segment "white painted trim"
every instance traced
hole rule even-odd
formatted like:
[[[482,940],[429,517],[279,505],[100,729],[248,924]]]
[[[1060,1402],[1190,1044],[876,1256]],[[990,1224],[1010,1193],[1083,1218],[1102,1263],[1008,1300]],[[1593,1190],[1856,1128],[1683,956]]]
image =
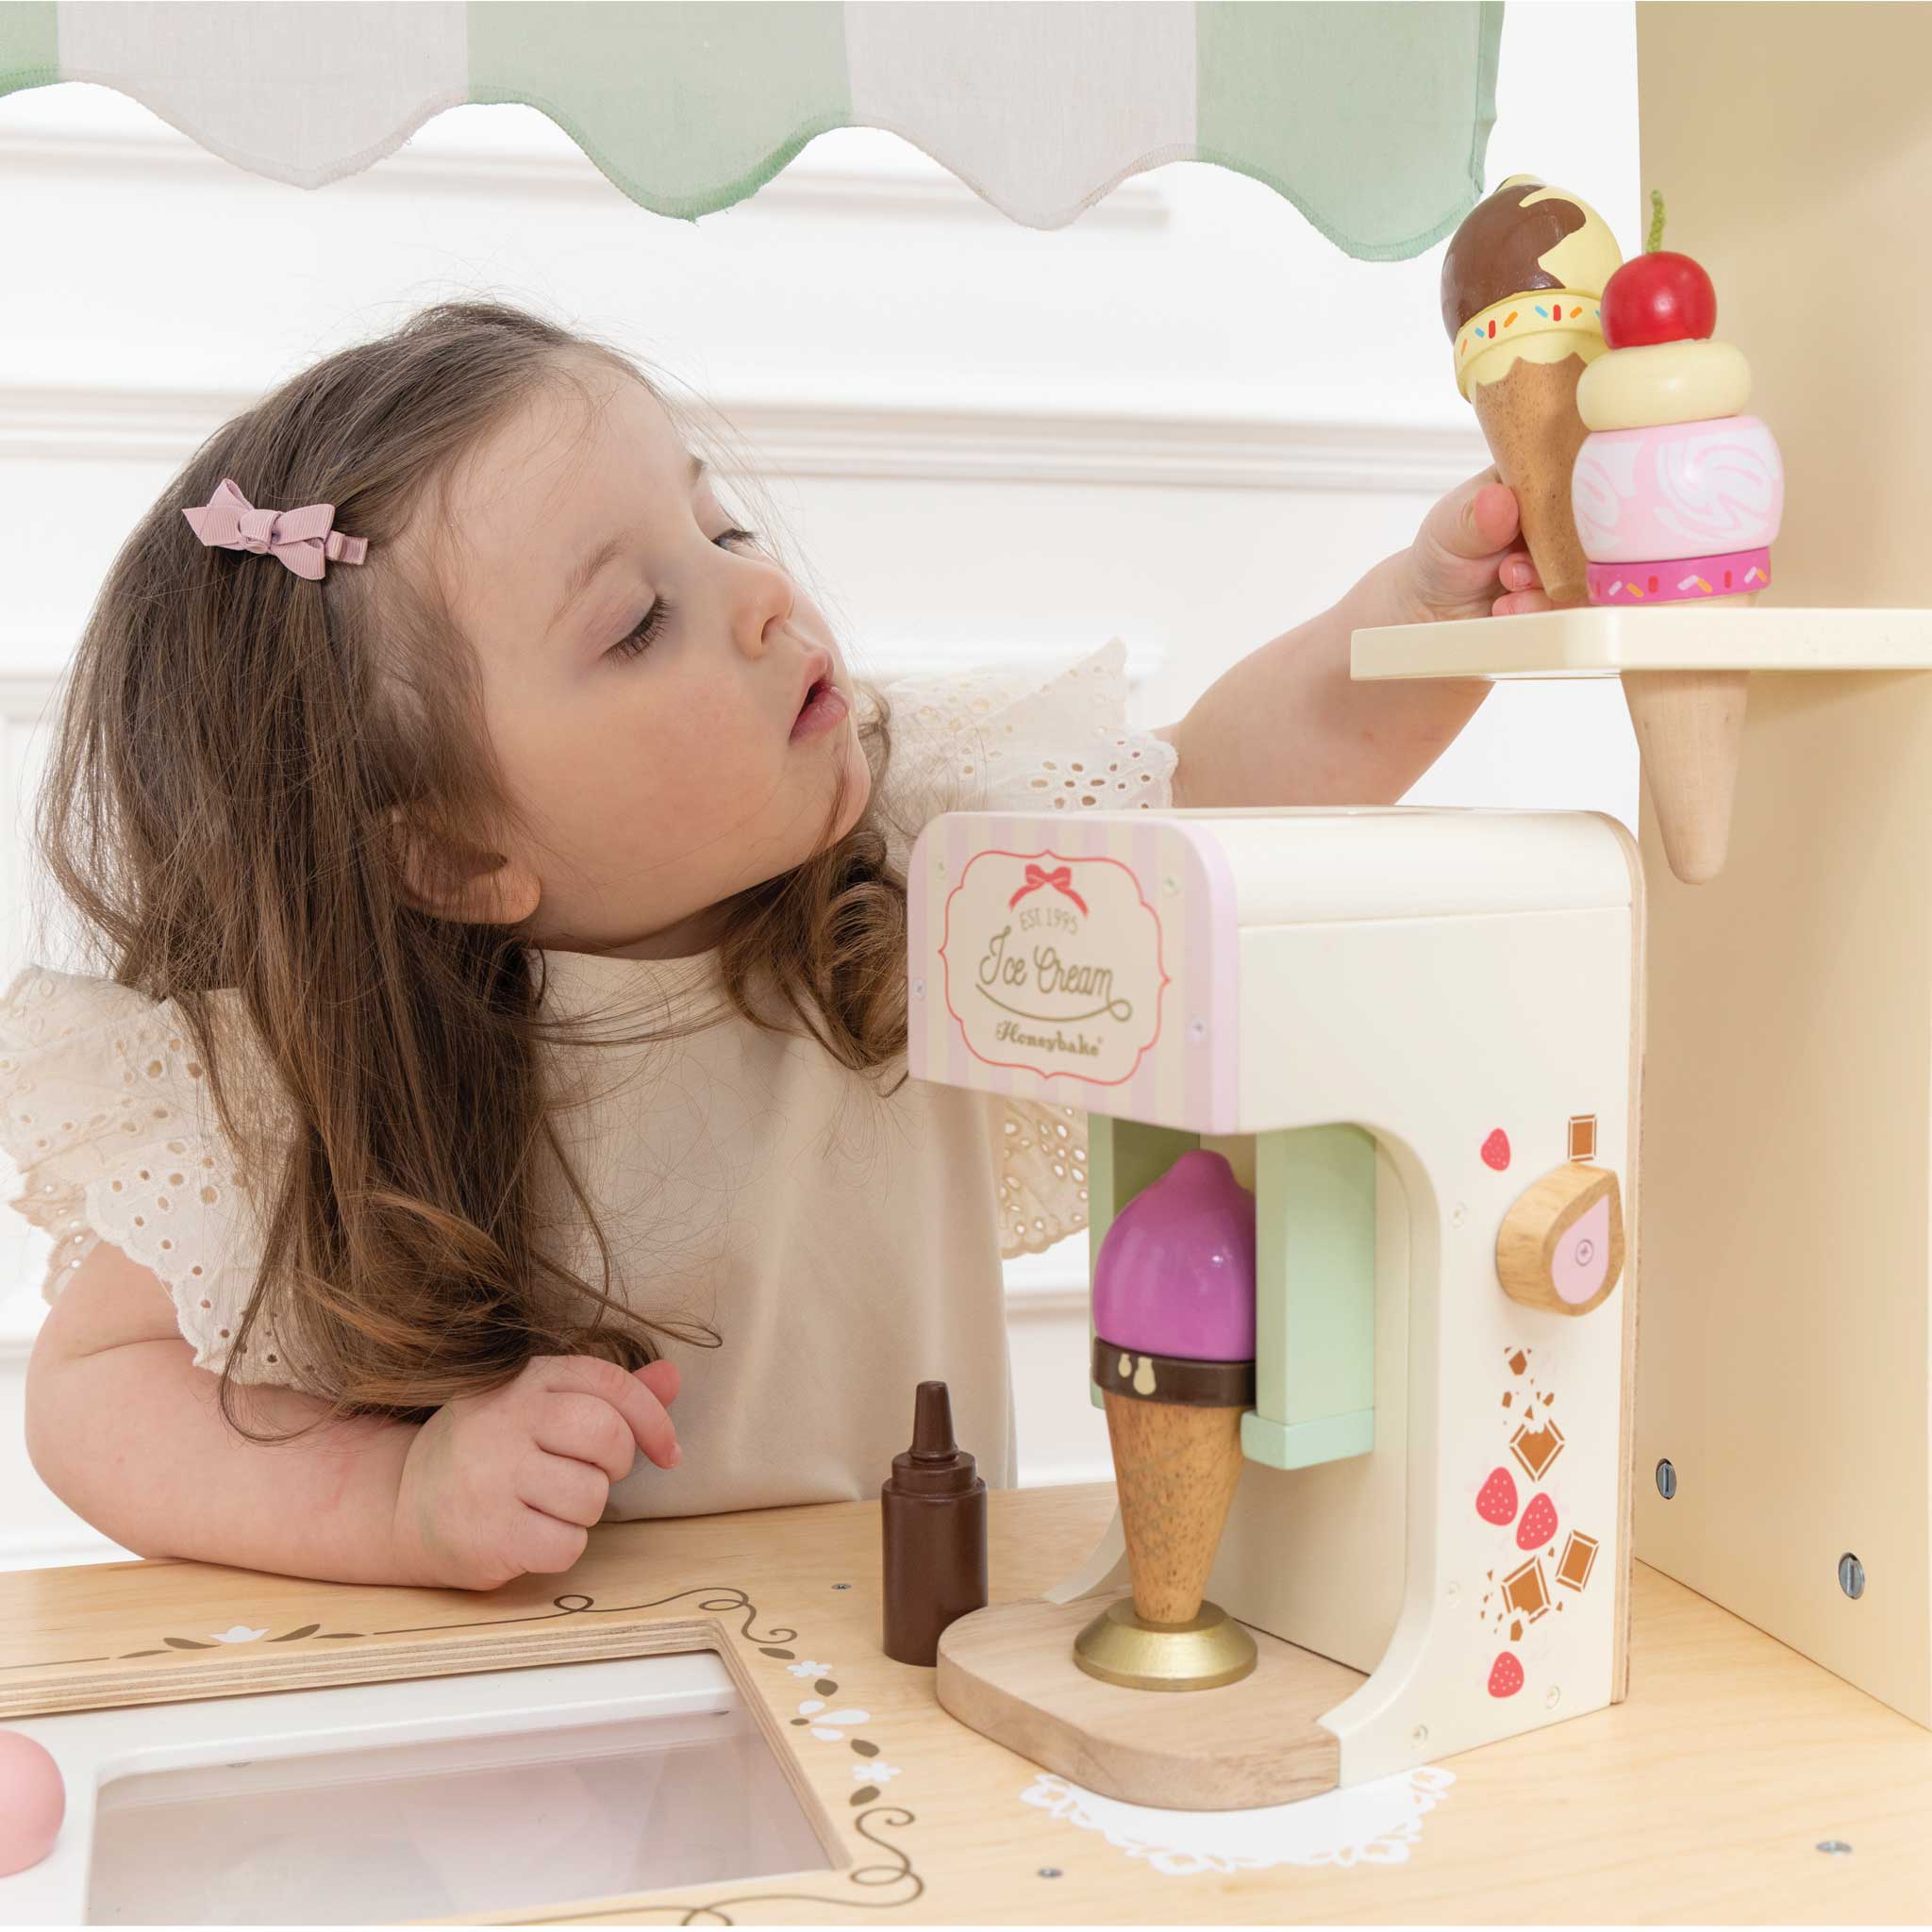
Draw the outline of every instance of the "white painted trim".
[[[1084,1281],[1064,1285],[1033,1285],[1008,1280],[1006,1299],[1008,1324],[1014,1326],[1077,1320],[1084,1323],[1089,1310],[1089,1291]]]
[[[769,468],[791,475],[1080,485],[1090,487],[1235,488],[1305,491],[1441,492],[1487,465],[1491,458],[1476,427],[1270,420],[1247,413],[1076,411],[1041,400],[1019,399],[966,408],[913,398],[885,403],[742,395],[719,397],[716,407],[761,454]]]
[[[1029,1282],[1008,1278],[1005,1289],[1008,1322],[1042,1322],[1087,1315],[1089,1288],[1084,1280]],[[25,1361],[33,1347],[36,1331],[10,1319],[0,1329],[0,1364]],[[31,1290],[24,1282],[8,1294],[0,1297],[0,1308],[14,1300],[25,1302]]]
[[[62,667],[71,652],[71,640],[62,642],[51,633],[4,626],[0,634],[12,641],[5,654],[11,668],[0,674],[0,723],[31,728],[52,721],[48,709],[56,695]]]
[[[1106,641],[1104,626],[1029,621],[1024,616],[1003,620],[976,620],[949,626],[926,621],[893,623],[889,634],[859,640],[851,657],[860,675],[882,685],[904,675],[959,673],[976,669],[1015,667],[1069,658],[1093,650]],[[1126,644],[1124,670],[1130,691],[1136,691],[1164,667],[1170,655],[1166,643],[1142,632]]]
[[[556,144],[527,147],[419,136],[369,168],[326,185],[331,194],[440,195],[483,200],[506,196],[597,205],[621,192],[560,128]],[[808,211],[872,220],[888,217],[1010,220],[938,162],[906,142],[903,154],[866,166],[810,159],[808,149],[745,201],[717,213]],[[208,178],[243,172],[183,136],[158,128],[110,132],[84,125],[69,136],[58,132],[53,116],[42,113],[36,124],[0,132],[0,169],[16,169],[42,188],[55,177]],[[1083,227],[1158,229],[1173,218],[1169,197],[1151,181],[1130,178],[1077,218]]]
[[[824,384],[740,390],[711,396],[710,404],[766,470],[797,476],[1350,491],[1440,492],[1488,464],[1489,455],[1474,422],[1452,425],[1291,421],[1232,411],[1219,393],[1158,411],[1067,410],[1050,393],[990,395],[972,408],[910,391],[894,396],[869,381],[864,394]],[[254,403],[258,392],[242,386],[17,382],[0,385],[0,459],[179,463],[215,426]]]
[[[891,635],[864,641],[852,658],[858,675],[882,685],[907,675],[997,669],[1070,658],[1105,642],[1103,626],[1074,627],[1061,624],[1035,624],[1017,620],[947,627],[926,624],[892,629]],[[74,635],[49,627],[15,627],[0,623],[0,658],[18,668],[0,675],[0,724],[24,726],[51,725],[59,681],[74,648]],[[1129,690],[1138,690],[1165,666],[1169,653],[1163,641],[1143,636],[1128,642],[1124,666]],[[6,824],[4,808],[0,808],[0,829]]]
[[[0,1572],[60,1567],[88,1562],[129,1560],[131,1554],[92,1530],[84,1526],[71,1530],[18,1532],[0,1532]]]
[[[1088,1314],[1090,1291],[1087,1266],[1088,1242],[1085,1236],[1043,1253],[1024,1255],[1007,1263],[1004,1270],[1008,1323],[1016,1324],[1075,1320],[1084,1324]]]
[[[1112,1483],[1116,1482],[1116,1471],[1109,1456],[1083,1460],[1035,1464],[1028,1466],[1014,1487],[1025,1489],[1047,1488],[1101,1482]]]
[[[1006,1285],[1006,1305],[1008,1324],[1020,1325],[1086,1318],[1089,1303],[1089,1289],[1084,1277],[1033,1281],[1008,1276]],[[36,1331],[9,1318],[0,1329],[0,1366],[25,1362],[32,1350]],[[25,1302],[31,1290],[23,1282],[8,1294],[0,1296],[0,1309],[11,1302]]]

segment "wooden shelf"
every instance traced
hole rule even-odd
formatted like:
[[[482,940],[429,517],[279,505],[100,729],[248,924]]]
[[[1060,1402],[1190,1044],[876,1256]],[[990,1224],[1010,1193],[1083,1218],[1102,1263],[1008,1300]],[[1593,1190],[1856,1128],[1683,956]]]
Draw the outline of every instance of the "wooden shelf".
[[[1766,608],[1688,604],[1647,609],[1581,608],[1508,617],[1359,629],[1352,634],[1352,674],[1358,680],[1453,676],[1500,679],[1604,676],[1629,670],[1901,671],[1932,670],[1932,608]]]

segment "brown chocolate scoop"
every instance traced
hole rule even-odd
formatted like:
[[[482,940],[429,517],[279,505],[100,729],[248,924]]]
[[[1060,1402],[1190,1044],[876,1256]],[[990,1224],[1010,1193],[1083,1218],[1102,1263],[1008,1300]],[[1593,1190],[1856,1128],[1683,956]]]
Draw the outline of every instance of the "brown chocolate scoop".
[[[1480,311],[1512,294],[1562,286],[1558,278],[1541,267],[1541,258],[1587,224],[1587,211],[1573,201],[1555,194],[1525,208],[1525,198],[1543,192],[1547,184],[1530,179],[1512,181],[1479,203],[1457,227],[1444,258],[1441,284],[1441,309],[1446,332],[1453,341],[1460,327]]]

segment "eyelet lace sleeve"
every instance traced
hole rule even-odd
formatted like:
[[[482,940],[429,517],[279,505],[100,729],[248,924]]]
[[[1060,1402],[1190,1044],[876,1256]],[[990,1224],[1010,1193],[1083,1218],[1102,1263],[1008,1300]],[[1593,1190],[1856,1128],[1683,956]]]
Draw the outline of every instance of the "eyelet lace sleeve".
[[[1056,1103],[1006,1096],[991,1096],[1000,1139],[1000,1253],[1003,1260],[1041,1252],[1087,1227],[1089,1220],[1087,1116],[1084,1109]]]
[[[885,687],[892,709],[893,747],[883,788],[888,816],[904,839],[901,860],[928,819],[949,810],[1077,811],[1171,808],[1177,753],[1172,742],[1126,724],[1125,646],[1119,638],[1062,668],[1023,666],[908,677]],[[1043,1100],[989,1096],[997,1146],[1001,1257],[1042,1251],[1088,1225],[1086,1110]]]
[[[195,1366],[219,1371],[254,1285],[262,1241],[248,1178],[221,1130],[190,1035],[175,1007],[107,979],[28,966],[0,996],[0,1146],[18,1171],[21,1186],[7,1203],[54,1241],[42,1291],[49,1303],[103,1239],[155,1274],[171,1291],[181,1333],[193,1346]],[[259,1324],[234,1373],[243,1381],[294,1383],[300,1380],[274,1333]]]
[[[890,822],[903,834],[907,852],[927,820],[944,811],[983,809],[1052,810],[1164,808],[1170,806],[1176,750],[1170,742],[1126,723],[1125,645],[1118,637],[1070,664],[1005,666],[910,675],[884,687],[892,708],[893,751],[882,787]]]

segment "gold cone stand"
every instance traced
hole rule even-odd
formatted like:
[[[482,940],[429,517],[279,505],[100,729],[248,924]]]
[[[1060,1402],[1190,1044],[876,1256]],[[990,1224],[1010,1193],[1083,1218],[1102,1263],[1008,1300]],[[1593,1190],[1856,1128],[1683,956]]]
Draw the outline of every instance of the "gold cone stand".
[[[1125,1803],[1199,1811],[1287,1804],[1337,1787],[1341,1739],[1324,1721],[1365,1682],[1363,1674],[1234,1617],[1203,1598],[1241,1474],[1241,1420],[1245,1408],[1226,1406],[1219,1384],[1205,1404],[1119,1394],[1101,1374],[1132,1594],[1121,1594],[1110,1560],[1103,1596],[996,1603],[954,1620],[938,1638],[935,1693],[941,1706],[960,1722],[1055,1774]],[[1147,1690],[1191,1690],[1191,1697],[1141,1695]]]
[[[1255,1671],[1258,1655],[1253,1636],[1216,1604],[1204,1601],[1197,1616],[1181,1624],[1155,1623],[1137,1614],[1131,1595],[1117,1599],[1082,1629],[1074,1643],[1074,1661],[1088,1675],[1132,1690],[1176,1691],[1209,1690],[1240,1681]]]
[[[1645,784],[1672,873],[1687,885],[1707,882],[1722,870],[1726,856],[1748,691],[1745,670],[1624,671],[1621,679],[1641,751]],[[1697,606],[1753,604],[1756,591],[1701,600]]]
[[[1074,1662],[1091,1676],[1128,1688],[1169,1691],[1210,1690],[1241,1680],[1255,1669],[1257,1652],[1252,1635],[1203,1594],[1241,1470],[1241,1407],[1209,1407],[1137,1397],[1108,1390],[1104,1397],[1133,1588],[1132,1596],[1112,1603],[1081,1630],[1074,1644]]]

